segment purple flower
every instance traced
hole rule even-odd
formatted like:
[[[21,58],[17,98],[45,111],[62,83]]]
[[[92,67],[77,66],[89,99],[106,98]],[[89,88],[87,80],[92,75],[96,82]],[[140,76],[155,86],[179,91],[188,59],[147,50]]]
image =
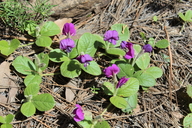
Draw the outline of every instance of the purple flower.
[[[84,114],[82,108],[79,104],[76,104],[76,107],[78,108],[74,109],[73,114],[75,114],[74,118],[73,119],[77,122],[84,120]]]
[[[122,49],[126,49],[127,51],[125,56],[123,56],[127,59],[135,58],[134,57],[134,53],[133,44],[129,42],[123,41],[122,42],[120,46]]]
[[[120,45],[121,49],[126,49],[127,47],[127,43],[129,42],[123,41],[122,41]]]
[[[65,35],[68,36],[69,35],[74,36],[76,34],[76,30],[74,24],[72,23],[66,23],[66,25],[65,23],[62,31],[64,36]]]
[[[75,47],[75,43],[72,39],[68,38],[66,39],[64,39],[60,41],[60,49],[63,50],[64,50],[69,53],[70,51],[71,53],[72,47],[73,49]]]
[[[107,41],[113,44],[114,45],[116,45],[116,41],[119,40],[118,32],[115,30],[109,30],[105,32],[104,37],[104,41]]]
[[[114,75],[118,74],[120,70],[118,66],[116,64],[112,64],[112,66],[110,66],[104,69],[103,71],[105,75],[109,78],[114,76]]]
[[[87,67],[90,63],[88,62],[93,60],[93,58],[88,54],[83,54],[85,55],[81,55],[77,57],[77,59],[80,63],[84,63],[84,67]]]
[[[119,88],[129,80],[129,78],[122,77],[119,81],[116,87],[117,88]]]
[[[151,52],[153,49],[151,45],[149,44],[147,44],[143,46],[144,53],[145,52]]]

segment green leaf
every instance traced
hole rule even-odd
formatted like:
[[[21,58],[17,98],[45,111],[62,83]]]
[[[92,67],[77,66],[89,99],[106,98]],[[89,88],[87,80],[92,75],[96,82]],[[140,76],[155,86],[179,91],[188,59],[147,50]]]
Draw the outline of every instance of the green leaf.
[[[42,79],[40,75],[29,75],[25,77],[24,82],[25,86],[28,86],[30,84],[34,84],[39,85],[42,81]]]
[[[91,125],[92,127],[92,122],[89,120],[83,120],[77,123],[79,124],[84,128],[92,128]]]
[[[135,52],[135,56],[136,56],[140,53],[141,49],[141,46],[136,44],[134,44],[133,47]]]
[[[140,32],[140,34],[141,38],[145,41],[143,42],[146,42],[146,34],[144,32]]]
[[[52,43],[52,39],[50,37],[46,36],[41,36],[37,37],[37,38],[35,42],[37,46],[43,47],[47,47],[51,46]]]
[[[32,96],[34,96],[38,94],[40,89],[40,86],[37,84],[30,84],[25,88],[24,93],[25,97]]]
[[[145,53],[141,55],[136,61],[137,66],[141,69],[146,69],[148,66],[150,62],[150,58],[149,53]]]
[[[43,93],[45,94],[41,94],[33,97],[32,100],[31,100],[35,107],[40,111],[47,111],[51,109],[55,106],[55,101],[53,97],[51,97],[53,96],[47,93]]]
[[[169,44],[168,40],[164,39],[161,40],[157,42],[156,42],[155,46],[159,48],[166,48],[170,45]]]
[[[17,39],[13,39],[10,43],[4,40],[0,41],[0,50],[2,54],[7,56],[14,52],[18,47],[20,43],[21,42]]]
[[[101,74],[101,70],[99,66],[95,61],[88,62],[91,63],[86,67],[84,67],[84,64],[81,64],[81,69],[82,69],[86,72],[92,75],[95,75],[96,76]]]
[[[142,86],[147,87],[151,87],[155,85],[156,83],[155,78],[152,76],[145,73],[143,73],[136,78],[139,80],[139,84]]]
[[[109,82],[104,82],[103,85],[103,87],[102,87],[105,94],[108,95],[113,95],[115,91],[115,88],[113,84]]]
[[[72,78],[74,78],[80,75],[81,73],[81,68],[79,62],[75,60],[73,60],[69,61],[63,62],[61,66],[60,67],[61,74],[65,77]]]
[[[5,118],[6,117],[0,116],[0,123],[6,123]]]
[[[69,58],[72,59],[76,57],[77,57],[78,54],[77,47],[75,47],[73,48],[72,49],[72,50],[69,54]],[[78,40],[75,40],[75,42],[76,46],[77,46],[78,42]]]
[[[40,31],[40,34],[43,36],[53,36],[59,34],[61,31],[58,25],[51,21],[47,21],[49,22],[46,22],[43,26]]]
[[[46,54],[42,52],[43,53],[38,54],[37,57],[39,57],[35,59],[35,64],[42,70],[40,71],[44,71],[48,66],[49,62],[49,58],[48,54]]]
[[[65,54],[62,50],[58,49],[54,49],[50,51],[49,55],[49,59],[54,62],[62,62],[61,58],[65,57],[66,56],[66,52]]]
[[[181,13],[178,14],[181,19],[186,22],[187,19],[186,18],[183,14],[184,13],[179,12]]]
[[[3,124],[2,123],[1,128],[12,128],[12,124]]]
[[[107,51],[106,52],[109,54],[115,55],[119,55],[124,56],[126,54],[125,51],[119,48],[110,48],[105,50]]]
[[[95,126],[93,127],[96,128],[110,128],[110,126],[108,122],[104,120],[97,122]]]
[[[187,22],[192,22],[192,10],[187,10],[185,16]]]
[[[83,111],[84,115],[84,120],[91,121],[92,121],[92,113],[89,111]]]
[[[133,74],[134,70],[133,66],[129,64],[124,62],[125,63],[121,63],[117,64],[120,69],[120,72],[117,74],[118,78],[121,78],[125,76],[127,77],[131,77]]]
[[[110,98],[110,102],[116,107],[121,109],[125,109],[127,105],[127,103],[125,99],[121,97],[117,96],[114,96]]]
[[[153,16],[153,21],[157,22],[158,19],[157,16]]]
[[[184,118],[183,123],[184,128],[192,128],[192,113],[189,114]]]
[[[124,99],[128,102],[126,103],[128,103],[126,108],[121,110],[124,112],[128,112],[126,113],[132,112],[132,110],[136,108],[138,102],[137,101],[137,93],[135,94],[130,96]]]
[[[153,47],[155,47],[155,39],[153,38],[149,38],[148,44],[149,44]]]
[[[144,72],[145,73],[149,75],[150,75],[156,79],[157,78],[161,77],[163,73],[162,69],[161,69],[157,67],[149,67],[151,68],[147,68]]]
[[[192,103],[190,103],[189,106],[191,113],[192,111]]]
[[[187,93],[192,99],[192,85],[188,84],[190,85],[187,85]]]
[[[35,114],[36,110],[36,109],[32,102],[27,102],[23,104],[22,103],[21,109],[21,113],[27,117],[29,117]]]
[[[97,37],[94,35],[90,33],[84,33],[80,38],[78,42],[77,49],[79,54],[81,54],[83,52],[84,54],[88,54],[93,57],[99,45],[98,40],[97,42]]]
[[[10,114],[8,114],[5,118],[5,122],[7,123],[11,123],[13,121],[14,117],[14,115]]]
[[[116,30],[117,31],[119,36],[119,40],[118,40],[116,45],[114,46],[116,47],[121,45],[119,44],[123,41],[127,41],[130,37],[130,33],[128,28],[127,25],[123,24],[115,24],[111,26],[111,30]],[[112,45],[111,43],[111,47],[115,47]]]
[[[139,81],[135,78],[130,78],[126,83],[119,88],[117,92],[117,96],[125,97],[129,97],[129,96],[133,95],[138,92],[139,88]]]
[[[18,56],[13,62],[12,64],[16,70],[17,71],[20,73],[24,74],[25,75],[35,74],[36,72],[36,67],[32,61],[28,58],[23,56]]]

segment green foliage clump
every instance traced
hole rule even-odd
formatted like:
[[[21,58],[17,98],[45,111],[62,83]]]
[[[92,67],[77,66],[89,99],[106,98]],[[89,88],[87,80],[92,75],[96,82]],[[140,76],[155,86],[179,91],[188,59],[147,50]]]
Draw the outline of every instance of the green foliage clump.
[[[36,25],[41,23],[52,14],[51,8],[55,6],[48,3],[49,0],[36,0],[34,4],[35,5],[33,5],[27,1],[18,2],[20,1],[18,0],[6,0],[5,2],[1,2],[0,5],[0,19],[4,22],[5,26],[15,28],[19,31],[24,32],[29,25],[36,26]]]

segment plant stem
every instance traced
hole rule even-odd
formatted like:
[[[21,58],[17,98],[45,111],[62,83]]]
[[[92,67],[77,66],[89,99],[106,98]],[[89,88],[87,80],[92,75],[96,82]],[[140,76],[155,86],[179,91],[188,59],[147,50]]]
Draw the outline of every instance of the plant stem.
[[[49,46],[47,47],[46,48],[50,50],[50,51],[54,49]]]
[[[41,76],[45,76],[54,75],[58,75],[62,73],[48,73],[46,74],[41,74]]]
[[[33,42],[31,43],[29,43],[24,45],[20,45],[17,47],[23,47],[27,46],[32,45],[35,43]]]
[[[101,116],[105,114],[104,113],[108,110],[106,109],[110,109],[109,108],[112,104],[111,103],[107,106],[108,107],[104,109],[104,110],[101,114]]]
[[[184,30],[186,23],[185,21],[179,33],[182,34],[180,33]]]

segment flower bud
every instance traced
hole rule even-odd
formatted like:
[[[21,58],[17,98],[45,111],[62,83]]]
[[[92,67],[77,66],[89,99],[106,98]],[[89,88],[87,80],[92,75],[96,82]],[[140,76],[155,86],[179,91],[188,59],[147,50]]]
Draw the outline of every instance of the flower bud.
[[[62,29],[63,35],[70,36],[68,35],[74,36],[76,34],[76,30],[74,24],[72,23],[66,23],[65,25],[64,23],[63,31]]]

